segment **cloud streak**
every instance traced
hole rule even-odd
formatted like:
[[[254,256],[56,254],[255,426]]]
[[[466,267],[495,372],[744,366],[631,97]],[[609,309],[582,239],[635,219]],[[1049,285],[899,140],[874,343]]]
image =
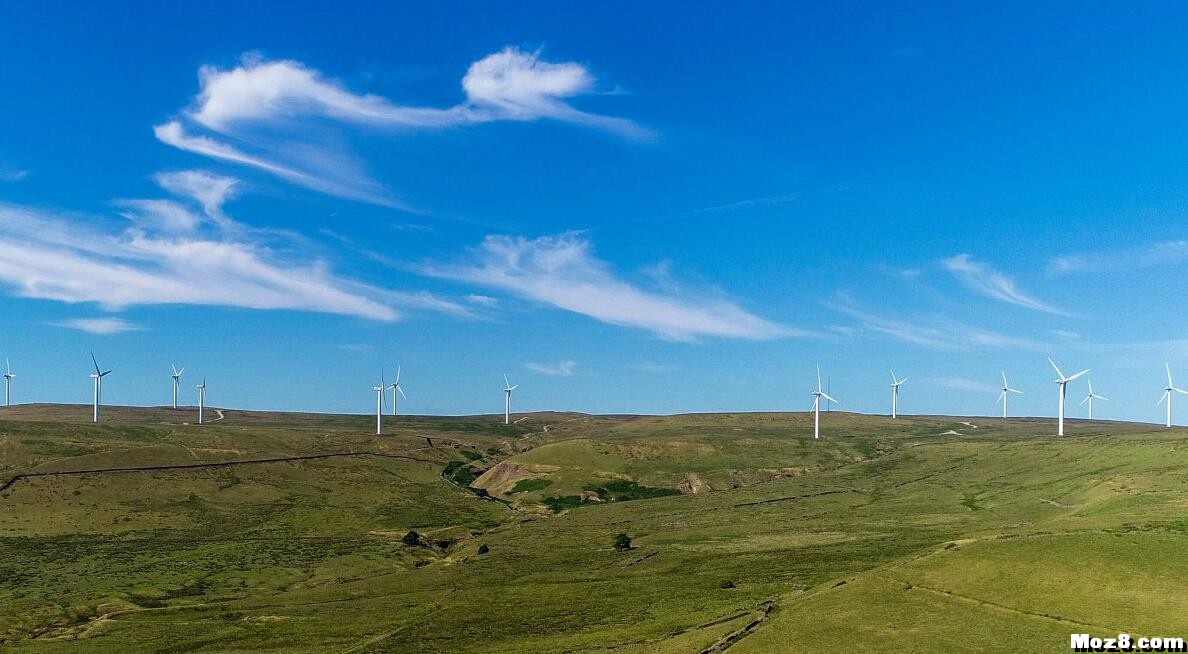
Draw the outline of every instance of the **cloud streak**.
[[[567,377],[575,374],[576,362],[571,360],[565,360],[553,364],[529,362],[524,364],[525,368],[531,371],[550,376],[560,376]]]
[[[1047,345],[1029,339],[1014,337],[990,330],[970,325],[941,316],[918,316],[908,319],[891,318],[871,313],[858,307],[844,294],[835,301],[823,303],[826,307],[853,318],[858,322],[861,329],[906,343],[935,350],[954,351],[981,348],[1012,348],[1043,352]]]
[[[591,241],[573,232],[533,239],[507,236],[488,236],[481,245],[471,251],[469,262],[453,264],[430,264],[422,267],[423,273],[510,292],[520,297],[590,317],[609,324],[644,329],[668,340],[691,341],[701,337],[714,337],[764,340],[793,336],[806,336],[808,332],[779,325],[750,313],[726,299],[645,290],[619,278],[607,263],[595,256]]]
[[[1049,274],[1058,275],[1100,272],[1137,268],[1148,268],[1180,262],[1188,258],[1188,240],[1173,240],[1160,242],[1108,252],[1069,254],[1055,257],[1049,261],[1047,268]]]
[[[1064,311],[1043,302],[1018,288],[1013,279],[995,270],[986,264],[977,261],[967,254],[960,254],[940,261],[941,265],[963,284],[976,292],[992,299],[1038,311],[1058,315],[1069,315]]]
[[[145,328],[120,318],[112,318],[81,318],[52,323],[56,326],[78,330],[97,335],[109,335],[133,331],[141,331]]]

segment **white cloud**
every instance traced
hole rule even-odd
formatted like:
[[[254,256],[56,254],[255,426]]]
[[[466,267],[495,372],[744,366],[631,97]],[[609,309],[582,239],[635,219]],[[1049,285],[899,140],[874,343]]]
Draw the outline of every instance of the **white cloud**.
[[[575,372],[576,362],[571,360],[565,360],[553,364],[537,363],[531,362],[523,364],[526,369],[542,374],[552,376],[572,376]]]
[[[171,200],[161,199],[126,199],[116,201],[115,205],[123,210],[121,214],[142,229],[153,231],[180,232],[191,232],[204,220],[184,206]]]
[[[809,335],[804,331],[782,326],[751,314],[727,299],[714,299],[707,294],[679,296],[644,290],[618,278],[607,263],[595,256],[590,241],[575,232],[533,239],[503,236],[489,236],[471,253],[475,261],[451,265],[428,265],[422,269],[425,274],[474,283],[507,291],[525,298],[591,317],[610,324],[645,329],[667,339],[689,341],[704,336],[752,339],[765,339]]]
[[[1072,254],[1055,257],[1049,261],[1047,269],[1050,274],[1058,275],[1078,273],[1101,272],[1132,268],[1145,268],[1174,263],[1188,259],[1188,240],[1175,240],[1152,243],[1146,245],[1106,252]]]
[[[119,318],[80,318],[54,323],[54,325],[100,335],[108,335],[132,331],[142,331],[143,327]]]
[[[960,254],[941,261],[942,266],[968,287],[975,291],[993,299],[1035,310],[1060,315],[1067,315],[1065,312],[1035,298],[1018,288],[1012,279],[983,263],[973,260],[969,254]]]
[[[155,127],[153,131],[159,140],[180,149],[223,161],[251,166],[273,174],[294,184],[334,196],[357,200],[374,204],[413,211],[410,207],[388,196],[386,191],[379,185],[365,176],[348,171],[346,176],[334,171],[332,166],[324,166],[321,174],[306,172],[246,153],[232,146],[209,137],[188,135],[179,121],[172,121]]]
[[[226,71],[207,65],[200,69],[200,90],[192,105],[179,119],[155,126],[155,135],[164,143],[197,154],[266,171],[292,183],[332,195],[403,209],[411,209],[390,196],[384,187],[370,178],[354,159],[318,137],[329,122],[368,128],[438,129],[503,120],[526,121],[550,119],[590,126],[635,139],[651,138],[652,133],[628,120],[584,112],[570,105],[567,99],[594,91],[595,80],[586,68],[573,62],[553,63],[540,60],[539,52],[526,52],[510,47],[472,63],[461,82],[466,99],[455,106],[440,108],[399,105],[381,96],[356,93],[299,62],[291,60],[266,61],[254,56],[245,57],[239,66]],[[183,121],[210,134],[189,134]],[[219,137],[232,137],[235,146]]]
[[[1014,337],[983,328],[973,326],[941,316],[915,316],[907,318],[891,318],[874,314],[857,307],[850,298],[840,293],[836,301],[822,303],[827,307],[856,319],[862,329],[907,343],[937,350],[961,350],[984,347],[993,348],[1012,348],[1043,351],[1046,345],[1029,339]]]
[[[301,256],[282,256],[262,243],[153,232],[137,227],[113,234],[100,229],[98,219],[73,220],[14,205],[0,203],[0,284],[11,286],[18,296],[74,303],[93,302],[112,311],[135,305],[180,304],[323,312],[386,321],[398,319],[397,306],[466,315],[466,308],[426,293],[393,292],[354,282],[332,274],[324,262]]]
[[[3,164],[0,164],[0,181],[9,182],[16,182],[22,180],[27,177],[28,173],[24,170],[13,168]]]
[[[205,214],[211,219],[225,225],[230,222],[221,209],[223,204],[234,196],[238,180],[200,170],[186,170],[159,173],[153,178],[161,187],[178,196],[191,198],[201,205]]]

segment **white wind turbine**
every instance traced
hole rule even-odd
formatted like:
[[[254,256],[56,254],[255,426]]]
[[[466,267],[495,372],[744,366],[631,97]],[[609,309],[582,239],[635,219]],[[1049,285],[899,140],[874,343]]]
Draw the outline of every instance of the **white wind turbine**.
[[[203,424],[204,420],[204,410],[206,391],[207,386],[205,377],[204,377],[201,384],[196,385],[198,392],[198,424]]]
[[[180,378],[184,370],[184,366],[180,371],[172,364],[170,365],[174,373],[171,375],[173,384],[172,405],[174,409],[178,409],[178,401]]]
[[[399,365],[395,382],[387,386],[392,390],[392,400],[391,415],[396,416],[397,414],[397,391],[403,398],[407,399],[400,382],[401,372],[400,366]]]
[[[1094,393],[1091,381],[1088,381],[1088,386],[1089,390],[1087,395],[1080,404],[1084,405],[1088,402],[1088,419],[1093,420],[1093,403],[1094,399],[1109,401],[1108,398],[1098,395]]]
[[[1003,417],[1005,420],[1008,416],[1008,399],[1010,393],[1023,394],[1023,392],[1019,390],[1011,388],[1008,383],[1005,375],[1005,371],[1002,371],[1002,376],[1003,384],[998,401],[1003,404]]]
[[[511,386],[505,373],[505,388],[503,389],[505,394],[505,425],[510,424],[510,419],[511,399],[512,393],[519,385]]]
[[[382,371],[381,372],[381,382],[379,386],[373,387],[373,389],[376,393],[376,435],[382,435],[382,413],[384,398],[384,394],[386,387]]]
[[[899,387],[908,379],[898,379],[894,374],[893,370],[891,370],[891,375],[892,381],[891,385],[892,393],[892,412],[891,417],[895,420],[897,417],[897,402],[899,391]]]
[[[93,422],[98,423],[100,414],[101,392],[102,381],[103,377],[112,372],[111,370],[105,371],[101,371],[93,352],[91,354],[95,371],[90,376],[93,380],[94,389],[93,394]]]
[[[1066,378],[1050,357],[1049,362],[1058,374],[1058,379],[1053,381],[1058,384],[1059,388],[1058,423],[1058,436],[1064,436],[1064,430],[1065,408],[1066,402],[1066,389],[1067,383],[1080,377],[1089,372],[1088,368]]]
[[[5,381],[5,406],[10,406],[10,391],[11,381],[15,376],[11,371],[10,363],[6,357],[6,372],[3,376]]]
[[[818,363],[817,368],[817,390],[812,393],[814,400],[813,404],[814,418],[814,439],[819,439],[820,413],[820,404],[822,397],[830,402],[837,403],[837,401],[822,390],[821,377]]]
[[[1172,427],[1172,410],[1171,406],[1172,394],[1174,392],[1182,394],[1188,394],[1188,391],[1183,390],[1174,386],[1169,364],[1165,363],[1165,367],[1167,371],[1168,385],[1163,390],[1164,392],[1160,399],[1159,403],[1166,401],[1166,417],[1166,427]]]

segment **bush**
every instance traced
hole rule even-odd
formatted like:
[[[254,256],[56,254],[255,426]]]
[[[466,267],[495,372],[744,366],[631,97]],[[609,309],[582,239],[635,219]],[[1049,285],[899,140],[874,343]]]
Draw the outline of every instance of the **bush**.
[[[532,492],[544,489],[552,484],[551,480],[544,478],[529,478],[518,480],[509,493],[513,494],[525,492]]]
[[[482,555],[488,553],[491,549],[485,544],[480,544],[478,550],[478,554]]]
[[[616,551],[626,551],[632,549],[631,538],[625,533],[619,533],[614,540],[614,547]]]
[[[481,498],[488,498],[490,495],[488,490],[484,488],[475,488],[474,491],[477,496]]]
[[[420,535],[414,530],[409,530],[402,539],[402,541],[405,545],[414,546],[418,546],[420,543]]]
[[[733,581],[728,579],[722,581],[719,585],[719,589],[731,589],[736,587]]]

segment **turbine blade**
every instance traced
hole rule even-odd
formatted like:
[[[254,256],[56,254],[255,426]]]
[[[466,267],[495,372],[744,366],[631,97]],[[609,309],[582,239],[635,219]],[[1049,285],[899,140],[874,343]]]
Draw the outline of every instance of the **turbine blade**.
[[[822,391],[822,386],[820,373],[819,364],[816,364],[816,370],[818,385],[818,392]]]
[[[1007,391],[1012,392],[1018,394],[1022,394],[1024,393],[1020,390],[1015,389],[1011,388],[1008,388]]]
[[[897,378],[894,373],[893,369],[891,369],[890,372],[892,379],[892,385],[897,385]]]
[[[1174,383],[1172,379],[1172,373],[1171,375],[1169,364],[1165,363],[1165,367],[1167,372],[1168,384],[1169,387],[1174,387]]]
[[[1063,374],[1051,358],[1049,357],[1048,359],[1051,365],[1055,370],[1058,374],[1058,375],[1061,379],[1065,379]]]
[[[1008,388],[1009,386],[1007,379],[1005,375],[1005,371],[1001,371],[1003,383],[1003,388]]]
[[[91,351],[91,355],[97,375],[100,371],[97,361],[93,352],[94,351]]]
[[[518,384],[514,386],[512,386],[507,390],[513,391],[518,388]]]
[[[402,388],[399,386],[395,386],[396,390],[400,393],[400,395],[406,399],[407,399],[407,397],[404,392]]]
[[[505,388],[510,387],[510,383],[508,379],[506,374],[504,374],[505,384]]]
[[[839,403],[839,402],[827,394],[822,392],[820,396],[825,398],[831,402],[835,403]]]
[[[398,364],[398,368],[397,375],[395,381],[395,382],[398,386],[400,380],[401,372],[401,368]]]
[[[1165,390],[1164,392],[1157,403],[1157,406],[1161,405],[1164,401],[1168,399],[1170,395],[1170,391]]]
[[[1071,381],[1076,379],[1086,374],[1091,371],[1089,369],[1085,369],[1067,378],[1063,381]]]
[[[1109,398],[1103,396],[1097,395],[1093,396],[1097,399],[1102,400],[1109,401]]]
[[[1003,402],[1007,395],[1007,394],[1006,390],[1003,390],[996,401],[996,403],[1000,403]]]
[[[1083,405],[1092,397],[1094,396],[1090,395],[1088,396],[1086,396],[1079,404],[1079,405]]]

